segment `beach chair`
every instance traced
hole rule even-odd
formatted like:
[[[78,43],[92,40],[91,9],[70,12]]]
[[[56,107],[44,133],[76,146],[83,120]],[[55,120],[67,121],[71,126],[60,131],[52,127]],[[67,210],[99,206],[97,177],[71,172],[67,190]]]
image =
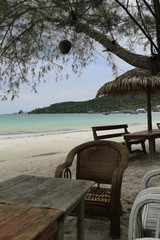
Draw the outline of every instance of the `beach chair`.
[[[154,236],[159,239],[160,223],[160,187],[148,187],[149,181],[155,176],[160,175],[160,169],[150,170],[147,174],[145,174],[142,180],[141,189],[140,193],[137,196],[132,208],[130,216],[129,227],[128,239],[130,240],[135,239],[140,239],[144,237]]]
[[[96,184],[89,191],[85,197],[85,217],[93,218],[110,221],[110,229],[112,238],[120,238],[120,216],[122,213],[122,207],[120,199],[123,174],[128,165],[129,153],[127,148],[123,145],[119,143],[111,141],[103,141],[92,141],[84,143],[72,149],[68,154],[64,163],[60,164],[56,169],[55,173],[55,177],[72,177],[71,168],[75,164],[72,164],[75,159],[76,161],[76,174],[75,178],[80,179],[93,180]]]

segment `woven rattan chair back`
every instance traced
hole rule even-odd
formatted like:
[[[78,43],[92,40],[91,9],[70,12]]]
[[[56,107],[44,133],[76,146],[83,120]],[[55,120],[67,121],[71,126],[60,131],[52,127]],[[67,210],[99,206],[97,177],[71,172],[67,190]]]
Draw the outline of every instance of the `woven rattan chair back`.
[[[107,145],[104,141],[99,143],[97,142],[95,143],[83,145],[84,148],[78,151],[77,154],[77,163],[76,174],[76,178],[81,179],[85,179],[92,180],[98,183],[111,184],[112,182],[113,174],[116,168],[118,168],[121,164],[123,168],[123,160],[121,156],[121,152],[119,147],[120,146],[112,142],[107,142]]]
[[[122,210],[120,198],[121,193],[121,189],[123,174],[125,170],[128,165],[129,153],[127,148],[123,145],[119,143],[111,141],[99,140],[101,141],[92,141],[84,143],[72,149],[68,154],[64,163],[60,164],[56,169],[55,173],[55,177],[71,177],[71,167],[74,160],[77,160],[76,165],[76,178],[81,179],[92,180],[99,184],[90,189],[85,198],[85,216],[87,217],[101,219],[110,221],[110,226],[111,234],[112,238],[120,238],[120,217]]]

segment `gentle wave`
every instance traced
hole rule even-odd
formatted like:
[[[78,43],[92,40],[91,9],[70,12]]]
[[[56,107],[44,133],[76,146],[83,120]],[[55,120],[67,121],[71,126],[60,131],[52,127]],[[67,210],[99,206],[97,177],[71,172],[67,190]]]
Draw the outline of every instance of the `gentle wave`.
[[[71,133],[84,132],[88,132],[92,130],[90,129],[86,129],[72,130],[74,129],[70,130],[68,129],[66,130],[60,130],[40,132],[28,132],[20,133],[4,134],[0,134],[0,139],[10,139],[21,138],[32,137],[48,135],[57,134],[64,134]]]

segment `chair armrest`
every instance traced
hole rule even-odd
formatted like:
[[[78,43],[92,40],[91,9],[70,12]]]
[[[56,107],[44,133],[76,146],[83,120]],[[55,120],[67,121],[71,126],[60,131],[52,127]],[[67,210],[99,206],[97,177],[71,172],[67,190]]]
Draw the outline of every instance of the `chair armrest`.
[[[135,201],[132,207],[130,215],[129,223],[128,240],[132,240],[137,238],[137,239],[141,237],[140,234],[140,232],[138,230],[138,226],[140,226],[138,219],[139,214],[141,210],[146,204],[151,203],[156,203],[160,204],[160,194],[144,194],[146,195],[142,196],[135,200]]]
[[[61,163],[63,164],[58,165],[55,171],[55,173],[54,177],[58,178],[62,178],[63,176],[63,174],[65,170],[68,166],[67,167],[66,163]]]
[[[54,177],[58,178],[67,177],[67,176],[64,176],[64,173],[66,169],[66,175],[67,175],[67,173],[71,179],[71,172],[69,168],[70,167],[71,167],[73,161],[75,156],[76,155],[78,150],[81,149],[81,145],[79,146],[78,146],[74,148],[68,153],[64,163],[61,164],[56,167],[58,168],[56,168]],[[67,172],[68,170],[68,173]]]
[[[159,169],[155,169],[150,171],[145,174],[142,180],[141,186],[141,190],[143,190],[147,188],[148,187],[148,183],[151,178],[155,176],[160,175],[160,167]]]
[[[54,176],[58,178],[67,177],[63,175],[65,174],[64,173],[66,169],[66,175],[69,175],[70,179],[71,177],[71,172],[69,168],[69,166],[70,168],[76,155],[81,149],[85,149],[85,147],[88,148],[91,144],[91,147],[93,142],[95,143],[95,141],[90,141],[91,142],[87,142],[79,145],[74,148],[68,153],[66,157],[65,162],[57,166],[56,171],[55,169],[55,174]],[[97,144],[101,144],[100,142]],[[68,170],[68,174],[67,172]]]

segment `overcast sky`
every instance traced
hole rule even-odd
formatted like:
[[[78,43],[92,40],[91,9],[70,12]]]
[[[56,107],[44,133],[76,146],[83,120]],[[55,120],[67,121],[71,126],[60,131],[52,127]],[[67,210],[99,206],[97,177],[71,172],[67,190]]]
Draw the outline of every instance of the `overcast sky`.
[[[83,74],[79,78],[75,75],[69,69],[70,75],[68,80],[64,79],[64,80],[55,81],[54,74],[53,72],[50,72],[47,83],[41,83],[37,90],[39,92],[35,93],[31,92],[29,87],[23,86],[20,93],[19,98],[17,98],[12,101],[9,99],[6,101],[0,101],[0,114],[7,114],[19,112],[21,110],[25,112],[30,111],[34,109],[48,106],[55,103],[70,101],[83,101],[88,100],[94,98],[98,89],[105,83],[114,79],[112,68],[104,57],[99,56],[97,60],[89,65],[83,70]],[[122,74],[133,67],[127,64],[123,61],[115,57],[116,60],[116,64],[118,68],[118,75]],[[105,56],[105,52],[103,55]]]

